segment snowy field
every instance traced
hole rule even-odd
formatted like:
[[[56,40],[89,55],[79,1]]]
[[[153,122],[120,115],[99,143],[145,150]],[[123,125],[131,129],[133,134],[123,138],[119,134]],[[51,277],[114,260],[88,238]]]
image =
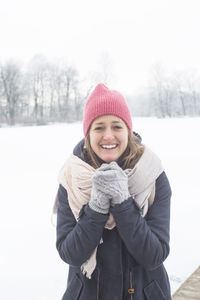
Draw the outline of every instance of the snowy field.
[[[55,228],[51,223],[51,213],[57,189],[57,175],[60,168],[72,150],[74,146],[82,137],[82,127],[80,123],[74,124],[64,124],[35,127],[0,128],[0,199],[1,203],[0,220],[0,299],[7,300],[60,300],[65,289],[68,267],[59,257],[55,247]],[[173,191],[171,210],[171,253],[165,264],[171,281],[172,293],[176,290],[179,286],[200,264],[200,183],[199,179],[200,167],[200,118],[167,119],[141,118],[134,118],[133,123],[134,130],[141,134],[144,142],[161,157]]]

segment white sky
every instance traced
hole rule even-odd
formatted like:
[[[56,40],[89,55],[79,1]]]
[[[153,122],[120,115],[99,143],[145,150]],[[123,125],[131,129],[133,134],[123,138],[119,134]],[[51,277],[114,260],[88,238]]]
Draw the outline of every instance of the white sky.
[[[99,67],[100,58],[104,52],[109,56],[113,67],[117,87],[124,91],[132,91],[148,83],[153,63],[160,62],[170,71],[192,68],[200,69],[200,0],[194,0],[66,0],[2,0],[1,4],[0,17],[0,60],[15,58],[25,61],[29,60],[37,53],[43,54],[51,59],[55,57],[66,57],[83,75]]]

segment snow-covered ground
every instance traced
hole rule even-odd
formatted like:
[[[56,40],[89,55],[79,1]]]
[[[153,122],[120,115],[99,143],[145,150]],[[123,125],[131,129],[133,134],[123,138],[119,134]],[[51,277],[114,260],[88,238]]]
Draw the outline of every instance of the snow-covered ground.
[[[0,128],[0,203],[1,208],[0,213],[0,299],[7,300],[19,299],[24,300],[60,300],[65,288],[68,267],[59,257],[55,247],[55,228],[51,222],[51,213],[57,189],[57,175],[60,168],[72,150],[74,146],[82,137],[82,126],[80,122],[73,124],[63,124],[35,127]],[[200,236],[199,232],[200,224],[200,184],[199,180],[200,166],[200,141],[199,136],[200,118],[166,119],[142,118],[133,118],[134,130],[141,134],[144,142],[161,157],[171,184],[173,192],[171,211],[171,253],[165,264],[169,275],[173,293],[180,285],[200,264]]]

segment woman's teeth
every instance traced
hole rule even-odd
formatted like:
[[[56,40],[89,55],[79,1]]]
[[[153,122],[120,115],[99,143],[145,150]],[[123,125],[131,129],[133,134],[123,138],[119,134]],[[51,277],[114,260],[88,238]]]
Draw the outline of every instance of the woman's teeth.
[[[113,149],[117,147],[116,143],[115,145],[101,145],[102,148],[107,149]]]

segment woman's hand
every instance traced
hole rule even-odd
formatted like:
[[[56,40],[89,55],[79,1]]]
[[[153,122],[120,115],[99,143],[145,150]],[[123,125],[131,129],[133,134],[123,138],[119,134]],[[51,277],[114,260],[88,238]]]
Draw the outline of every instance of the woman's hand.
[[[109,212],[110,204],[110,196],[105,193],[104,189],[100,186],[99,182],[100,182],[101,172],[99,169],[97,169],[93,177],[92,187],[90,200],[89,201],[89,207],[95,211],[101,213],[106,214]]]
[[[108,164],[102,164],[100,168],[96,170],[96,171],[93,177],[93,182],[98,191],[102,193],[106,196],[107,199],[110,199],[110,204],[113,206],[122,203],[122,202],[130,197],[130,194],[128,190],[128,178],[124,171],[120,168],[116,162],[112,162]]]

